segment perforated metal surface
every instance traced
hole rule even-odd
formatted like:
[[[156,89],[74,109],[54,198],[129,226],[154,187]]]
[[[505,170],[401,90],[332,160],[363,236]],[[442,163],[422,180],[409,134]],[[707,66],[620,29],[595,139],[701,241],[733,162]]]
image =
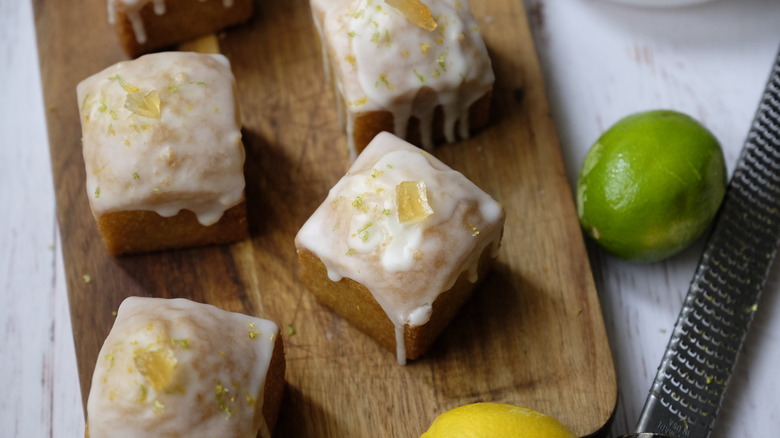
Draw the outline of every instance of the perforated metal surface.
[[[653,432],[679,437],[701,438],[709,437],[744,338],[754,314],[770,268],[780,242],[780,53],[778,55],[752,127],[728,188],[725,199],[699,264],[635,432]]]

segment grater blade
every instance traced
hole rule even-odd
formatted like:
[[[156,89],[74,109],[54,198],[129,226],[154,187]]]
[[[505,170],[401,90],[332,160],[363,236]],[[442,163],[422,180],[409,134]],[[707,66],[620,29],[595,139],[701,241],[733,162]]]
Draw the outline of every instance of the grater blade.
[[[780,55],[779,51],[751,128],[731,179],[722,205],[708,240],[634,433],[625,437],[642,438],[662,437],[705,438],[710,436],[727,386],[780,242]]]

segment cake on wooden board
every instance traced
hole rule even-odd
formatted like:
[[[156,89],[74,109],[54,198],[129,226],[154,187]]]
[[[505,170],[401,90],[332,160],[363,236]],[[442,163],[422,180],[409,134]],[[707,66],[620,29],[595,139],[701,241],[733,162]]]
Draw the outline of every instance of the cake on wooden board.
[[[467,0],[311,0],[312,13],[322,45],[326,71],[333,82],[347,136],[348,147],[353,158],[380,132],[387,131],[429,150],[438,141],[452,142],[488,125],[494,75],[487,50]],[[416,8],[403,7],[410,2],[416,4]]]
[[[252,0],[107,0],[109,22],[114,25],[121,45],[129,55],[135,57],[145,53],[161,49],[219,31],[227,27],[245,22],[251,17],[253,9]]]
[[[183,299],[172,299],[131,297],[124,300],[118,310],[114,324],[102,347],[96,364],[87,405],[87,436],[91,438],[184,437],[204,436],[246,438],[270,438],[284,392],[285,363],[282,339],[274,322]]]
[[[501,205],[460,173],[451,169],[430,154],[385,131],[379,134],[357,158],[347,173],[330,191],[327,197],[297,233],[295,242],[302,268],[302,279],[317,299],[396,354],[400,364],[423,354],[469,296],[479,280],[483,278],[498,250],[506,216]]]
[[[142,56],[135,60],[120,62],[82,81],[77,88],[82,128],[83,157],[85,162],[87,194],[100,234],[110,254],[141,252],[236,241],[248,236],[244,191],[245,183],[243,169],[245,153],[241,139],[241,125],[234,80],[228,60],[224,56],[186,52],[167,52]]]

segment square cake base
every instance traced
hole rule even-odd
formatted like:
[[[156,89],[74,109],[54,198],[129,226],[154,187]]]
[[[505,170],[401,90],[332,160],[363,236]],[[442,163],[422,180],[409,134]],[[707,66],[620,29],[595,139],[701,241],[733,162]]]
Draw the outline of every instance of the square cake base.
[[[320,303],[328,307],[355,327],[375,340],[383,347],[392,352],[396,352],[395,326],[367,288],[352,279],[346,278],[336,282],[329,279],[326,267],[311,251],[301,250],[297,254],[302,267],[302,278],[308,289]],[[457,313],[479,283],[472,283],[468,278],[468,272],[461,273],[453,287],[441,293],[433,303],[431,318],[426,324],[412,327],[408,324],[404,326],[404,340],[407,359],[416,359],[426,352],[434,341]],[[487,248],[480,257],[476,278],[482,280],[487,273],[494,259],[490,254],[490,248]]]
[[[133,26],[133,22],[129,16],[117,10],[116,19],[116,29],[121,45],[128,54],[133,57],[194,39],[246,21],[251,17],[253,9],[252,0],[233,0],[233,4],[229,7],[225,7],[222,0],[193,1],[189,0],[165,0],[165,12],[158,16],[154,10],[154,3],[150,2],[140,9],[139,18],[146,35],[146,40],[143,44],[137,41]]]
[[[126,211],[107,213],[97,219],[97,226],[108,252],[113,255],[148,252],[186,247],[228,243],[241,240],[249,236],[245,201],[242,202],[226,211],[217,223],[209,226],[200,225],[195,214],[185,209],[171,217],[164,217],[152,211]]]

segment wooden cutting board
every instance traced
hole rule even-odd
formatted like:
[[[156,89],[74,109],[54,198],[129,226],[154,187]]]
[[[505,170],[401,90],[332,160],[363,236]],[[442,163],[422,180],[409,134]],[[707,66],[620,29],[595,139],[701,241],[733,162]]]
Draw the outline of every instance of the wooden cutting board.
[[[247,155],[246,170],[251,239],[236,244],[116,258],[107,255],[99,238],[87,201],[75,88],[80,80],[125,58],[106,19],[105,0],[33,1],[59,219],[82,396],[86,402],[97,354],[113,322],[112,313],[126,296],[183,297],[274,320],[283,328],[287,362],[287,389],[276,437],[417,437],[444,409],[479,401],[510,402],[554,415],[582,437],[598,432],[610,419],[617,397],[615,374],[599,302],[577,218],[523,5],[520,0],[472,0],[497,76],[492,126],[472,139],[438,148],[434,154],[478,184],[506,206],[507,222],[498,265],[425,357],[400,367],[393,356],[319,304],[302,288],[293,243],[295,233],[349,166],[344,137],[338,125],[335,98],[324,80],[319,46],[306,0],[258,0],[252,22],[220,34],[221,51],[231,59],[239,90]]]

